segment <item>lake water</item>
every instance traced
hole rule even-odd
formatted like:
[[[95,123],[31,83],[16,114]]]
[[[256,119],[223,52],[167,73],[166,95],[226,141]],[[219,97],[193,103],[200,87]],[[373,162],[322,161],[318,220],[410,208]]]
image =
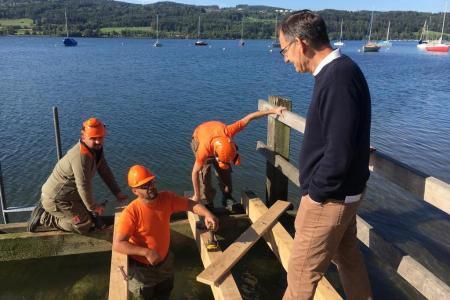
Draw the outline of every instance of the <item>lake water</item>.
[[[191,189],[190,174],[194,158],[189,145],[193,128],[206,120],[219,120],[230,123],[257,109],[257,100],[272,95],[285,96],[293,101],[293,111],[305,116],[312,92],[313,77],[296,73],[292,66],[285,64],[277,50],[270,52],[269,41],[248,41],[245,47],[239,48],[236,41],[210,41],[210,47],[193,47],[193,40],[162,40],[163,48],[153,48],[151,39],[78,39],[78,47],[63,48],[61,38],[38,38],[0,37],[0,153],[6,197],[9,206],[31,206],[38,200],[40,189],[56,163],[53,129],[52,106],[59,107],[63,153],[77,141],[81,122],[92,116],[100,117],[108,126],[105,152],[109,163],[121,187],[130,195],[125,180],[128,168],[137,163],[146,165],[157,174],[159,189],[170,189],[181,194]],[[450,82],[448,78],[450,67],[450,54],[439,55],[418,51],[414,42],[394,42],[393,48],[376,53],[360,53],[361,42],[348,42],[341,50],[359,64],[368,81],[372,97],[372,145],[404,163],[450,183]],[[449,217],[426,204],[411,203],[407,211],[402,211],[401,192],[396,194],[388,190],[387,194],[398,195],[397,199],[369,202],[362,208],[361,215],[405,251],[414,252],[421,262],[444,278],[450,268]],[[254,151],[256,140],[266,141],[266,119],[253,122],[236,138],[242,157],[242,166],[234,169],[235,197],[244,189],[251,189],[263,197],[265,181],[265,161]],[[95,194],[99,202],[112,197],[97,178]],[[300,134],[292,133],[291,158],[296,162],[300,145]],[[298,202],[298,189],[290,188],[289,199]],[[382,189],[372,188],[373,193],[381,193]],[[442,242],[442,235],[447,235],[446,242]],[[395,219],[400,224],[391,226]],[[112,201],[109,210],[116,204]]]

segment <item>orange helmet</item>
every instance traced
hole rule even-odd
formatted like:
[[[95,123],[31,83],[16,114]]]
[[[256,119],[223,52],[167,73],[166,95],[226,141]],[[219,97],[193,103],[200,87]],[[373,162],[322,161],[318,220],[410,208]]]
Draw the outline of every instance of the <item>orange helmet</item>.
[[[220,168],[225,169],[229,169],[231,162],[235,165],[240,165],[240,160],[239,155],[237,152],[237,146],[230,138],[226,137],[219,137],[213,140],[214,154],[218,162]]]
[[[128,176],[128,185],[131,187],[138,187],[154,179],[156,176],[152,173],[145,167],[141,165],[134,165],[129,169]]]
[[[98,137],[103,137],[106,135],[106,131],[105,126],[100,119],[94,118],[89,118],[89,119],[83,122],[82,132],[83,132],[85,136],[89,138]]]

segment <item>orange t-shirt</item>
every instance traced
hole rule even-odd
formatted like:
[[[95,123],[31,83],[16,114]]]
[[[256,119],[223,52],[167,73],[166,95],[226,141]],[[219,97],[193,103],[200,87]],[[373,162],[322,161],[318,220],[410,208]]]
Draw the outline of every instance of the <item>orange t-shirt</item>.
[[[195,130],[193,134],[193,138],[199,143],[198,148],[196,154],[196,162],[202,165],[204,165],[208,157],[214,156],[214,150],[212,144],[213,139],[220,137],[227,137],[232,138],[239,132],[245,128],[244,121],[240,120],[232,124],[228,125],[218,121],[211,121],[200,124]]]
[[[155,202],[151,203],[146,203],[142,200],[136,199],[129,204],[122,212],[117,229],[117,231],[128,236],[131,244],[149,248],[156,250],[161,259],[165,259],[169,251],[170,239],[170,217],[172,213],[182,211],[188,210],[188,199],[168,191],[159,192]],[[148,260],[142,256],[130,256],[134,259],[145,264],[149,264]]]

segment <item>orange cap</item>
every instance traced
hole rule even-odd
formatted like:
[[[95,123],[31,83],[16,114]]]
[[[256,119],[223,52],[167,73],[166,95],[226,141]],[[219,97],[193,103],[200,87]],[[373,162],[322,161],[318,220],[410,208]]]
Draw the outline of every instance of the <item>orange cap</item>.
[[[131,187],[138,187],[154,179],[156,176],[152,173],[145,167],[141,165],[134,165],[129,169],[128,176],[128,185]]]
[[[219,167],[223,169],[228,169],[231,163],[238,165],[236,157],[238,157],[236,144],[228,137],[219,137],[213,140],[214,154],[218,162]]]
[[[83,132],[85,136],[89,138],[96,137],[103,137],[106,135],[106,131],[105,126],[100,119],[95,118],[91,118],[83,122],[82,132]]]

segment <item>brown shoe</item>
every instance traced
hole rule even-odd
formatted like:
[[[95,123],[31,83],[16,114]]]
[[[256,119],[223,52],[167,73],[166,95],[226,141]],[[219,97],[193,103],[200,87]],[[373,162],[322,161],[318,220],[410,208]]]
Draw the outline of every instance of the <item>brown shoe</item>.
[[[29,232],[36,232],[36,228],[40,225],[41,225],[40,221],[41,217],[45,210],[43,209],[41,201],[39,201],[35,208],[33,210],[30,218],[28,221],[27,228]]]

